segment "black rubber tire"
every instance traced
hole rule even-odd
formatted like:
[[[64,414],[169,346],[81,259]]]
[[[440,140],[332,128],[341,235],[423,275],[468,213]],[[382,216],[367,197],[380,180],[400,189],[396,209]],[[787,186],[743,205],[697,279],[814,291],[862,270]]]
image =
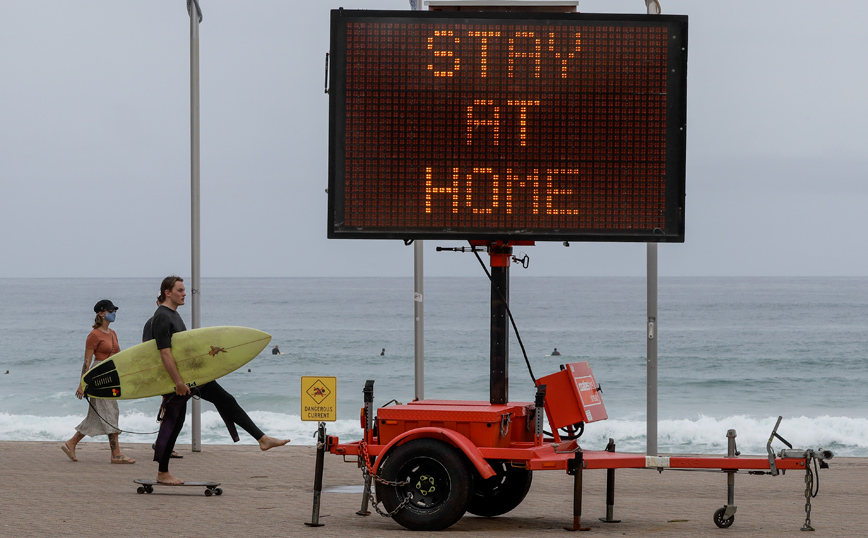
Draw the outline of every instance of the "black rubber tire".
[[[144,494],[146,490],[145,489],[143,486],[139,486],[137,489],[137,493],[140,494]]]
[[[473,477],[467,459],[460,451],[447,443],[439,440],[426,438],[414,440],[399,446],[386,455],[379,468],[379,477],[392,482],[407,481],[407,486],[391,486],[376,482],[377,499],[382,502],[386,511],[391,512],[400,505],[407,495],[411,495],[411,501],[392,516],[396,522],[410,530],[440,530],[450,527],[464,515],[473,485]]]
[[[221,487],[220,489],[219,487],[215,489],[215,494],[219,496],[220,495],[222,495],[223,491]]]
[[[725,508],[720,508],[714,512],[714,522],[718,528],[728,528],[733,524],[734,520],[734,515],[733,515],[726,519],[724,519]]]
[[[213,495],[213,491],[210,489],[206,489],[204,492],[205,496],[209,497]]]
[[[153,493],[154,489],[153,486],[149,485],[145,486],[145,492],[149,494]]]
[[[525,498],[530,488],[532,481],[532,472],[526,469],[514,467],[505,461],[489,461],[497,474],[491,478],[483,480],[479,473],[474,471],[474,488],[468,504],[467,511],[472,514],[485,517],[494,517],[507,513],[517,507]]]

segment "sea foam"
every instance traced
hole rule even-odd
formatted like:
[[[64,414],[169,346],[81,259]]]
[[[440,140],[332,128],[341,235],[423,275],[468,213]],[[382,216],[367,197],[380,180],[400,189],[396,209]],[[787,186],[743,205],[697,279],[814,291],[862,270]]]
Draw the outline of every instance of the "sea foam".
[[[700,416],[688,419],[662,420],[658,423],[658,453],[724,455],[727,449],[726,433],[730,429],[736,430],[736,447],[743,455],[766,455],[766,444],[778,417],[757,418],[737,415],[724,418]],[[868,457],[868,419],[826,415],[817,417],[785,417],[777,432],[795,448],[806,449],[826,448],[840,457]],[[62,441],[72,436],[75,427],[83,418],[78,415],[50,416],[14,415],[0,412],[0,439],[17,441]],[[587,450],[603,450],[611,437],[615,441],[617,451],[643,453],[647,450],[645,420],[610,420],[586,424],[580,445]],[[292,444],[313,446],[318,423],[302,421],[298,415],[253,410],[249,415],[265,433],[274,437],[292,439]],[[120,442],[152,443],[158,428],[154,415],[137,412],[121,413],[120,426],[125,430]],[[201,434],[203,444],[232,444],[231,440],[217,411],[202,411]],[[343,442],[361,439],[362,432],[358,420],[343,419],[326,423],[328,435],[338,435]],[[178,444],[191,444],[191,418],[188,414],[186,424],[179,438]],[[240,429],[240,444],[256,444],[255,440]],[[776,439],[772,446],[775,452],[786,446]],[[85,439],[101,443],[105,438],[98,437]]]

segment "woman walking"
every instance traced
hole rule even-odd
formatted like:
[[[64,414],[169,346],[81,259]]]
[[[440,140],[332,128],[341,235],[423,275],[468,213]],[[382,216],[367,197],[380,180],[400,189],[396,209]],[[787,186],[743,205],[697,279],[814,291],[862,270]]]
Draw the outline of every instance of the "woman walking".
[[[87,416],[76,428],[76,433],[61,446],[62,451],[73,461],[77,461],[76,452],[77,444],[86,436],[108,435],[111,451],[111,464],[134,464],[135,460],[122,454],[118,442],[119,429],[115,427],[118,423],[119,413],[117,402],[113,400],[92,398],[88,400],[90,405]],[[93,307],[96,314],[92,332],[87,337],[82,375],[89,369],[93,360],[100,362],[120,351],[116,332],[108,327],[116,318],[117,307],[109,300],[101,300]],[[77,398],[82,399],[83,393],[80,384],[75,393]]]

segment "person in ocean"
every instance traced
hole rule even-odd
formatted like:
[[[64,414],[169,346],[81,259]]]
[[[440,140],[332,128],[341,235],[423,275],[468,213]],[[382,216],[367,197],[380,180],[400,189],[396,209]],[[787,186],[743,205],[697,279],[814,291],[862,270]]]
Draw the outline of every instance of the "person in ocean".
[[[135,460],[124,455],[119,446],[118,438],[120,431],[117,427],[119,416],[118,406],[116,400],[88,398],[89,408],[87,416],[76,428],[76,433],[60,447],[73,463],[77,461],[76,452],[77,444],[87,436],[107,435],[111,451],[111,464],[134,464]],[[82,375],[90,368],[92,361],[100,362],[120,351],[116,332],[110,328],[110,324],[115,321],[118,308],[110,300],[104,299],[96,303],[94,310],[96,315],[92,330],[86,340],[84,360],[82,368]],[[84,395],[80,383],[75,392],[77,399],[82,399]]]
[[[556,349],[558,348],[554,348],[553,353],[552,351],[551,356],[561,356],[561,353]]]
[[[279,346],[277,345],[276,344],[272,350],[272,355],[280,355],[282,354],[279,349]]]
[[[157,481],[168,484],[180,484],[184,482],[169,473],[168,466],[169,460],[174,452],[174,446],[184,422],[187,401],[191,395],[191,391],[179,374],[171,348],[172,334],[186,330],[185,324],[177,311],[178,307],[184,305],[186,293],[182,277],[170,276],[165,278],[161,284],[160,295],[157,301],[158,307],[153,316],[145,325],[143,332],[143,341],[155,339],[165,367],[176,385],[175,393],[164,395],[161,413],[162,419],[157,441],[154,445],[155,452],[154,460],[159,463]],[[215,380],[199,386],[194,389],[198,396],[214,404],[234,441],[239,441],[236,424],[240,426],[257,440],[262,451],[285,445],[290,442],[290,439],[277,439],[264,434],[240,406],[232,395],[223,389]]]

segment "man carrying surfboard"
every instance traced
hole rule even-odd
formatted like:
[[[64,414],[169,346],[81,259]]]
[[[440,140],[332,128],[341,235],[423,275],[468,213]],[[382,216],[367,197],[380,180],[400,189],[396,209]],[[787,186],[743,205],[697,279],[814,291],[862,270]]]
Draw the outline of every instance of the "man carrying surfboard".
[[[158,462],[157,482],[178,486],[184,482],[169,473],[169,463],[175,443],[184,423],[186,411],[186,403],[190,396],[190,390],[179,373],[171,348],[172,334],[187,330],[183,320],[177,311],[178,307],[184,305],[186,293],[182,278],[175,276],[168,276],[162,282],[158,301],[160,305],[152,318],[152,330],[163,365],[175,384],[175,393],[163,396],[163,417],[155,447],[154,461]]]
[[[145,326],[143,333],[143,340],[155,339],[164,365],[176,385],[176,393],[164,396],[161,427],[155,447],[155,460],[160,463],[159,473],[166,472],[166,480],[162,480],[158,473],[158,482],[173,484],[169,480],[177,480],[168,473],[168,462],[171,457],[177,437],[183,425],[186,409],[186,400],[189,399],[190,391],[178,372],[174,357],[171,352],[171,334],[187,330],[176,308],[183,305],[186,295],[182,278],[171,275],[162,281],[157,311]],[[264,451],[287,444],[291,440],[273,438],[261,431],[233,397],[214,380],[198,386],[195,390],[201,398],[214,404],[235,442],[239,440],[235,425],[239,425],[259,443],[260,449]],[[188,390],[182,394],[179,383]],[[162,339],[157,332],[162,331]]]

